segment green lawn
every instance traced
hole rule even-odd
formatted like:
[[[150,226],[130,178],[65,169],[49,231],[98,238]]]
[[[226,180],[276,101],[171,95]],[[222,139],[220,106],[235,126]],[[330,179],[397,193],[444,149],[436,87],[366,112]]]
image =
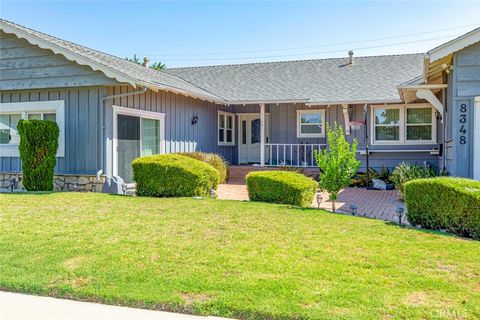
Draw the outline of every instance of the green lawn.
[[[480,242],[412,229],[406,229],[380,221],[332,214],[312,209],[297,209],[282,205],[213,200],[139,198],[80,193],[55,193],[51,194],[0,194],[0,289],[174,311],[251,319],[403,319],[407,318],[458,319],[480,318]]]

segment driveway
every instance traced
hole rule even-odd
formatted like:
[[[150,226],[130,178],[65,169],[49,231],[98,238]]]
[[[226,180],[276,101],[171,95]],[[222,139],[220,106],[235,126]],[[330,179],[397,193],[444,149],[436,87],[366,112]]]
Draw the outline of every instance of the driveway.
[[[14,293],[0,291],[0,319],[17,320],[88,320],[92,319],[111,320],[214,320],[227,319],[225,318],[195,316],[166,312],[123,307],[61,299]]]

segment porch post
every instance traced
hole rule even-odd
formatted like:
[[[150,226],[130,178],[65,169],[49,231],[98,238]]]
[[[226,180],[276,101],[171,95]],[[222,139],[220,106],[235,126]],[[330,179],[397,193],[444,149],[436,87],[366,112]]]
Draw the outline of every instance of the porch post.
[[[264,168],[265,160],[265,105],[264,103],[260,103],[260,166]]]

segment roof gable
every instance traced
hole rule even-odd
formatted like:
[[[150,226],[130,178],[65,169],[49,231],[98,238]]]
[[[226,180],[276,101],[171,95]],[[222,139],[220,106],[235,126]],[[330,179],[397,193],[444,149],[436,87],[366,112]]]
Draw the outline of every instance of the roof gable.
[[[429,57],[430,62],[433,62],[442,58],[457,51],[459,51],[466,47],[476,43],[480,41],[480,27],[469,32],[454,39],[432,49],[427,53]]]
[[[8,21],[0,19],[0,29],[7,33],[13,34],[20,38],[26,39],[30,43],[44,49],[52,50],[54,53],[63,55],[64,57],[81,65],[86,65],[97,71],[100,71],[108,77],[116,80],[122,83],[128,83],[134,86],[143,86],[155,90],[165,90],[183,94],[207,100],[224,103],[223,99],[212,94],[184,80],[164,72],[149,69],[126,60],[67,41],[30,29]]]

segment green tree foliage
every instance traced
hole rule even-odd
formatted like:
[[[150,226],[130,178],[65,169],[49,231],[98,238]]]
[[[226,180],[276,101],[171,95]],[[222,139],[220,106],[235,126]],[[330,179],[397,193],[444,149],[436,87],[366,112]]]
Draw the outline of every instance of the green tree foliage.
[[[357,140],[355,139],[352,145],[345,139],[342,128],[335,123],[333,128],[327,127],[327,133],[329,148],[315,153],[316,162],[320,170],[320,177],[319,188],[329,193],[329,197],[332,202],[332,211],[335,211],[335,202],[337,199],[338,194],[341,189],[348,186],[351,182],[350,178],[358,171],[360,164],[356,159]]]
[[[157,70],[162,70],[166,68],[165,64],[164,64],[160,62],[155,62],[151,64],[150,63],[149,68]],[[136,54],[134,54],[132,59],[127,57],[125,58],[126,60],[143,66],[143,61],[140,61],[140,60]]]
[[[17,126],[20,136],[20,140],[19,149],[22,162],[23,180],[24,187],[29,191],[53,191],[53,186],[54,169],[56,162],[56,155],[58,147],[59,129],[57,123],[53,121],[41,120],[20,120]]]

